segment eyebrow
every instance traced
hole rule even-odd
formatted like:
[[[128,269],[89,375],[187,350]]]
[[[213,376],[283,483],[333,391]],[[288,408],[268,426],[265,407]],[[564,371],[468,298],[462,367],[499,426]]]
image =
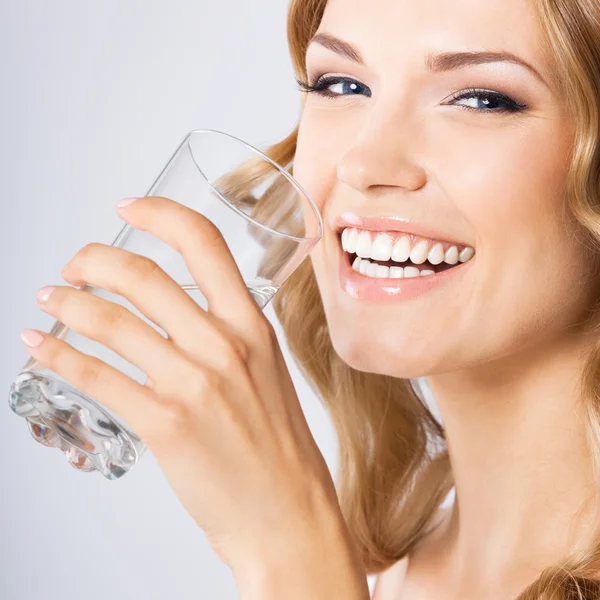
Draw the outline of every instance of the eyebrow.
[[[523,59],[508,51],[462,51],[460,52],[450,52],[430,53],[426,55],[425,64],[428,71],[436,73],[456,70],[467,66],[497,62],[508,62],[523,66],[545,85],[549,86],[537,69]],[[334,52],[365,67],[365,62],[357,48],[350,43],[325,32],[321,32],[312,37],[308,44],[317,43]]]

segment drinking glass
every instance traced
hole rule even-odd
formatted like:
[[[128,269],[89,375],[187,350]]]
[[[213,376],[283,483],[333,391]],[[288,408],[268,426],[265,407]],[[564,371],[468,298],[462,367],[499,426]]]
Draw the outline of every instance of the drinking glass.
[[[196,129],[187,134],[146,195],[167,197],[204,215],[216,225],[222,234],[252,296],[262,309],[306,257],[322,236],[323,224],[320,213],[308,195],[287,170],[291,165],[281,166],[271,157],[233,135],[210,129]],[[62,378],[30,357],[12,384],[9,395],[9,406],[18,415],[24,418],[34,439],[43,445],[60,448],[73,467],[81,471],[98,471],[109,480],[119,479],[136,464],[147,447],[124,419],[77,389]],[[208,310],[208,303],[192,279],[181,255],[157,237],[126,224],[111,245],[151,258],[187,292],[203,310]],[[49,333],[66,342],[81,352],[97,357],[143,385],[149,378],[145,373],[107,347],[72,330],[56,319]],[[164,336],[169,336],[121,296],[86,283],[78,288],[125,306]]]

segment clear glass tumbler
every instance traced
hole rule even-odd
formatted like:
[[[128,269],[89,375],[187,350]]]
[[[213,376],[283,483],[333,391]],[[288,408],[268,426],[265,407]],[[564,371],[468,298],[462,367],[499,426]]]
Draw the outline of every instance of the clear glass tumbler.
[[[308,255],[323,235],[323,223],[319,211],[307,194],[289,172],[264,153],[234,136],[212,129],[197,129],[187,134],[146,195],[167,197],[204,215],[219,228],[254,299],[263,309],[279,288]],[[9,395],[9,405],[16,414],[24,418],[34,439],[44,445],[61,449],[73,467],[81,471],[98,471],[109,480],[120,478],[136,464],[147,447],[124,419],[76,389],[61,377],[30,357],[12,384]],[[194,283],[181,255],[157,237],[126,224],[111,245],[151,258],[185,290],[205,311],[208,307],[207,301]],[[57,319],[49,332],[82,352],[97,357],[143,385],[148,375],[105,346],[71,330]],[[78,288],[125,306],[167,338],[166,333],[121,296],[90,285],[83,285]]]

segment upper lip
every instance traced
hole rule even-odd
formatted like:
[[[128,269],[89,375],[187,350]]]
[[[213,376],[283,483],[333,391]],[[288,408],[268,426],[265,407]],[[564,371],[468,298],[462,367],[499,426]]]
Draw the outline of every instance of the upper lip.
[[[443,242],[447,242],[459,245],[468,245],[437,228],[423,223],[397,216],[371,216],[359,215],[350,211],[346,211],[339,215],[335,219],[335,228],[339,234],[345,227],[353,227],[373,231],[395,231],[408,234],[412,234]]]

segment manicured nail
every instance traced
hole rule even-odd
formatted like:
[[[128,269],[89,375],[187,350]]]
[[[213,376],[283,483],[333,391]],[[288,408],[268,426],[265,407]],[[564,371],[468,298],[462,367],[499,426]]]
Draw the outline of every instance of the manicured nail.
[[[38,291],[37,296],[38,301],[42,302],[46,302],[49,297],[51,294],[56,288],[53,286],[47,286],[42,288]]]
[[[39,345],[43,340],[43,336],[37,332],[30,329],[26,329],[21,332],[21,338],[23,342],[27,345],[31,347],[35,347]]]
[[[126,198],[121,200],[117,202],[116,206],[120,208],[130,205],[138,199],[140,199],[136,197],[129,197],[131,198]]]

